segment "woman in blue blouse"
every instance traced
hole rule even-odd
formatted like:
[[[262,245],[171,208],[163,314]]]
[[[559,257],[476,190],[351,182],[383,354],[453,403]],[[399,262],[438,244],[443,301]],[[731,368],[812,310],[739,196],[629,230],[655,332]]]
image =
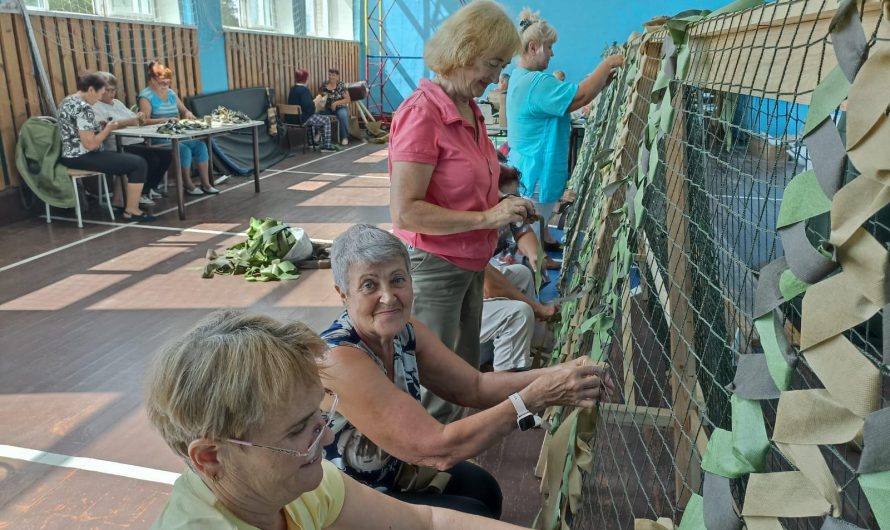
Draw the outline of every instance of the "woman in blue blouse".
[[[553,56],[553,46],[557,39],[557,33],[550,24],[526,8],[520,15],[520,35],[522,50],[518,66],[512,74],[506,102],[510,119],[508,142],[511,148],[507,161],[519,170],[522,176],[520,192],[523,196],[535,200],[536,211],[546,219],[550,218],[556,203],[564,191],[568,176],[568,153],[571,128],[571,112],[591,102],[611,80],[613,72],[625,62],[623,56],[615,54],[607,58],[580,84],[560,81],[552,75],[544,72]],[[541,239],[546,248],[555,250],[559,247],[544,227]]]
[[[194,115],[187,109],[179,97],[170,87],[173,73],[171,69],[153,60],[147,66],[146,72],[149,86],[140,92],[137,99],[140,111],[147,117],[145,123],[149,125],[162,123],[180,118],[195,119]],[[205,142],[197,140],[179,141],[179,155],[185,192],[190,195],[218,194],[219,190],[212,186],[209,179],[209,154]],[[201,182],[201,188],[196,187],[191,181],[191,169],[193,165],[197,168]],[[170,142],[169,140],[155,139],[150,142],[154,145]]]

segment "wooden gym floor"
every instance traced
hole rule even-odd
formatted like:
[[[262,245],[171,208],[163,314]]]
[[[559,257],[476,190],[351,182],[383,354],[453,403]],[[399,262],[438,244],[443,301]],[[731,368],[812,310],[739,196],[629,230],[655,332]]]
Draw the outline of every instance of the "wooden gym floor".
[[[221,186],[223,194],[189,201],[187,221],[178,221],[174,201],[162,200],[155,209],[160,221],[145,225],[113,224],[96,206],[84,213],[85,227],[77,229],[72,212],[55,210],[52,225],[39,217],[0,228],[0,462],[0,529],[148,528],[162,509],[176,475],[184,466],[150,427],[141,407],[144,369],[156,346],[183,332],[208,313],[220,307],[244,308],[284,319],[300,319],[320,332],[341,310],[328,270],[305,270],[298,281],[249,284],[241,277],[200,278],[207,249],[223,250],[239,240],[250,216],[274,217],[306,229],[313,238],[331,239],[353,223],[365,222],[389,229],[388,186],[385,146],[356,144],[338,153],[296,155],[263,172],[262,191],[255,195],[251,179],[233,178]],[[496,475],[504,491],[505,520],[529,527],[538,508],[538,481],[531,475],[543,435],[516,432],[477,460]]]

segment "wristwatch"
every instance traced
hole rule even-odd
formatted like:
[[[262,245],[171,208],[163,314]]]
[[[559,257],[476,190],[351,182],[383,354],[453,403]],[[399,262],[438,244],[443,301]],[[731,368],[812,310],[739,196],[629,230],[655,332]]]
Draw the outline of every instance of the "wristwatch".
[[[513,394],[509,395],[509,399],[516,411],[517,415],[517,424],[522,432],[536,427],[536,423],[534,414],[527,410],[526,406],[517,392]]]

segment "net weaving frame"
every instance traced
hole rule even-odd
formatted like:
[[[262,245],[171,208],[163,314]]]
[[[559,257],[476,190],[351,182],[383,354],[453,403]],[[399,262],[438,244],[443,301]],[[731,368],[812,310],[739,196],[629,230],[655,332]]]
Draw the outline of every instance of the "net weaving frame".
[[[838,28],[860,23],[866,48],[874,53],[890,42],[886,1],[841,2],[794,0],[772,4],[737,2],[721,13],[683,12],[658,31],[632,36],[623,49],[628,63],[617,80],[592,103],[584,142],[570,184],[579,197],[571,214],[559,291],[566,295],[587,286],[591,293],[565,305],[555,329],[557,346],[550,361],[586,354],[612,367],[618,396],[589,417],[558,407],[547,412],[552,426],[538,465],[545,505],[536,525],[542,528],[667,528],[680,527],[740,528],[743,520],[751,528],[819,528],[839,519],[863,528],[877,528],[882,510],[861,486],[862,431],[843,443],[821,443],[812,432],[786,434],[793,399],[823,396],[853,408],[826,372],[818,343],[806,343],[813,312],[799,296],[816,284],[799,281],[798,247],[791,247],[795,271],[785,267],[787,296],[761,317],[758,304],[769,265],[785,254],[794,227],[816,249],[830,255],[833,223],[841,203],[777,229],[785,194],[785,211],[792,211],[807,170],[824,175],[823,149],[810,150],[815,132],[835,127],[846,141],[847,102],[824,97],[828,87],[850,63],[843,55],[851,39]],[[768,322],[775,309],[775,337],[788,342],[789,382],[770,399],[748,400],[737,395],[739,354],[753,356],[770,349],[772,337],[754,322]],[[829,341],[848,341],[868,364],[859,371],[880,381],[860,416],[874,420],[888,402],[886,357],[882,360],[882,310],[843,331]],[[762,461],[754,459],[753,469],[719,474],[704,455],[728,436],[743,438],[737,426],[755,410],[764,426]],[[800,516],[757,506],[760,482],[803,479],[822,495],[800,500]],[[880,210],[862,225],[884,247],[890,239],[890,220]],[[844,242],[832,258],[835,267],[817,289],[837,279],[837,262],[854,272],[853,246]],[[564,440],[565,423],[592,421],[589,438]],[[844,157],[840,188],[860,177],[857,168]],[[565,462],[546,457],[551,445],[565,443]],[[806,118],[821,112],[828,102],[822,122]],[[639,277],[639,286],[631,287],[631,276]]]

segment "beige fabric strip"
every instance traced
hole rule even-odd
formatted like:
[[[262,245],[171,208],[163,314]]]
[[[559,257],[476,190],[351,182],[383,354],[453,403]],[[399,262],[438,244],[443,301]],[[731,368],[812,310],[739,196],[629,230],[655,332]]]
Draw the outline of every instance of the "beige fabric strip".
[[[864,420],[834,400],[829,392],[823,389],[799,390],[783,392],[780,397],[773,436],[773,441],[794,444],[814,445],[819,444],[839,444],[848,442],[860,435],[864,424]]]
[[[837,335],[817,345],[804,353],[804,358],[836,401],[861,418],[880,408],[881,384],[881,371],[867,359],[861,351],[842,335]]]
[[[742,513],[747,522],[749,516],[760,517],[803,517],[824,516],[830,512],[831,506],[807,478],[799,471],[756,474],[750,474],[745,497],[745,502]]]
[[[831,515],[838,517],[841,515],[841,503],[840,490],[818,446],[814,445],[796,445],[777,442],[777,447],[812,484],[821,494],[831,507]]]

